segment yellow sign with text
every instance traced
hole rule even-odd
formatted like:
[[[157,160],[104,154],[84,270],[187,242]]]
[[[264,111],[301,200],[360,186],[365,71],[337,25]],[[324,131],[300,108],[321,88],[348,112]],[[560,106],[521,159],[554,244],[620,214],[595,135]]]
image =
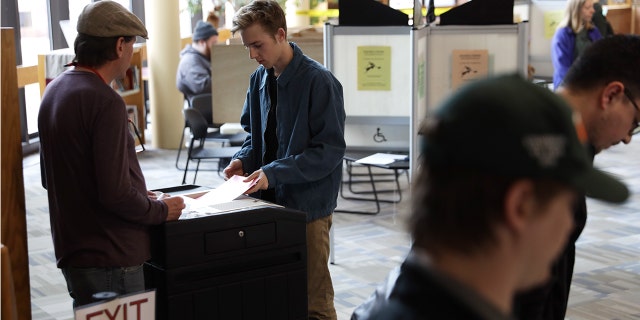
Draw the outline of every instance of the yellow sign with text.
[[[357,54],[357,72],[358,90],[367,91],[391,91],[391,46],[359,46]]]
[[[544,13],[544,37],[547,39],[551,39],[554,35],[557,28],[564,15],[564,10],[557,10],[555,11],[549,11]]]

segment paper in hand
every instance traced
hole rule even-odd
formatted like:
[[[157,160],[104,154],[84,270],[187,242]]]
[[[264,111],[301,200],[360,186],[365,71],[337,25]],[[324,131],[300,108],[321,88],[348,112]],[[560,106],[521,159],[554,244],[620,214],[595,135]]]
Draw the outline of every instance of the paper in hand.
[[[248,182],[244,182],[245,177],[234,175],[217,188],[210,191],[193,201],[196,206],[207,206],[220,203],[230,202],[244,194],[257,183],[257,179],[254,179]]]

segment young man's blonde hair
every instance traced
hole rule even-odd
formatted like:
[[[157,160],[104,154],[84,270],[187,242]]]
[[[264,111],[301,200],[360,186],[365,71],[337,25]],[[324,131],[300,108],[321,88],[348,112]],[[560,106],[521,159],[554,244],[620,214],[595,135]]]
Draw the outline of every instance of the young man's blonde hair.
[[[583,21],[582,16],[582,9],[584,5],[588,0],[569,0],[566,7],[565,14],[563,20],[559,23],[559,28],[568,27],[572,29],[576,33],[580,32],[585,28],[588,30],[593,28],[593,25],[591,21]]]
[[[267,32],[275,36],[275,35],[280,27],[284,30],[286,36],[287,28],[285,14],[278,2],[269,0],[255,0],[239,9],[232,21],[233,25],[230,31],[234,34],[237,31],[246,29],[255,23],[259,23]]]

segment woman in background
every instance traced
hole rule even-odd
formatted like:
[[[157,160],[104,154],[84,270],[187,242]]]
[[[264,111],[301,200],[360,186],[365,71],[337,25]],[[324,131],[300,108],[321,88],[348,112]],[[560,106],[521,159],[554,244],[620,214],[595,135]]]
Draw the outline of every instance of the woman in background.
[[[555,90],[561,85],[564,77],[569,68],[576,59],[591,43],[602,38],[602,36],[598,29],[592,24],[592,18],[594,13],[593,0],[568,0],[565,15],[558,28],[552,40],[551,57],[554,68],[553,82]]]

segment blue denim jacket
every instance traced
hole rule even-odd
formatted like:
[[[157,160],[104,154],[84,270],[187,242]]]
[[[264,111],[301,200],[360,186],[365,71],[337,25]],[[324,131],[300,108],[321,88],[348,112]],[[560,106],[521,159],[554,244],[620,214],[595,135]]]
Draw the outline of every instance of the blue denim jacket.
[[[244,172],[251,173],[261,168],[268,178],[270,188],[275,188],[276,203],[291,208],[307,212],[307,222],[330,215],[336,207],[338,194],[342,175],[342,161],[346,146],[344,138],[345,115],[342,85],[324,66],[304,55],[296,44],[290,43],[294,52],[293,59],[278,78],[277,121],[277,137],[279,145],[276,160],[266,165],[262,163],[264,152],[264,136],[270,105],[270,101],[267,84],[267,69],[260,65],[251,76],[246,98],[241,117],[241,124],[249,134],[241,149],[234,157],[242,161]]]

